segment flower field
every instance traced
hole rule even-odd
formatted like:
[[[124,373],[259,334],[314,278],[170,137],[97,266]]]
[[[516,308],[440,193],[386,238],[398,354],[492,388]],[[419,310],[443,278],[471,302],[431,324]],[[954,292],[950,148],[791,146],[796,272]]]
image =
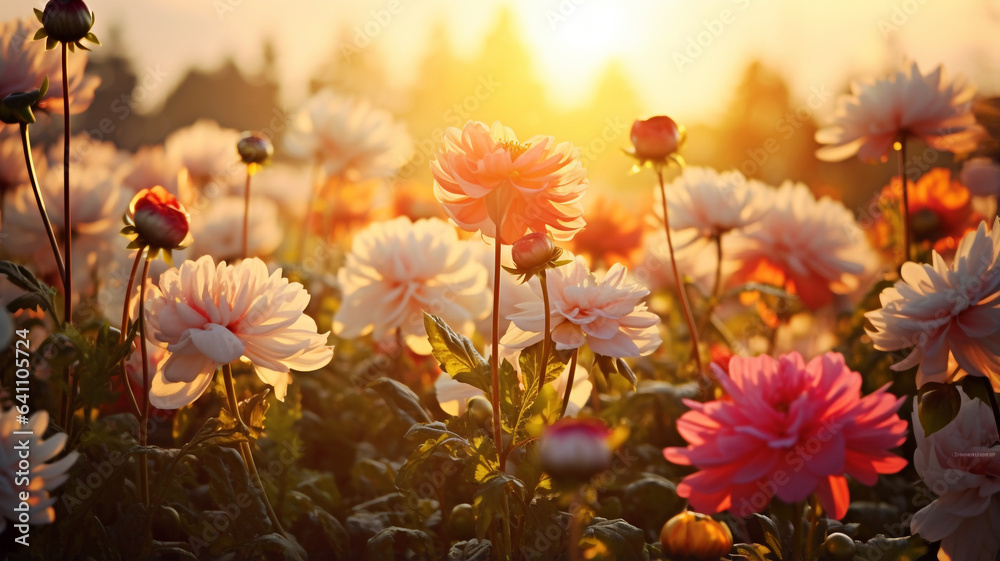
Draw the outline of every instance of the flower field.
[[[447,87],[419,80],[408,89],[409,109],[369,89],[374,66],[355,67],[370,43],[394,32],[399,1],[378,10],[333,64],[337,80],[313,83],[294,107],[261,116],[247,109],[253,100],[191,78],[157,109],[108,93],[145,87],[124,62],[122,33],[95,25],[100,0],[50,0],[0,25],[0,527],[0,551],[7,560],[577,560],[760,561],[883,560],[996,561],[1000,549],[1000,103],[959,72],[901,57],[885,72],[862,75],[822,105],[805,104],[750,132],[757,101],[730,115],[733,145],[766,133],[734,166],[726,161],[726,130],[686,123],[665,101],[649,116],[631,109],[624,123],[582,110],[544,118],[531,84],[468,61],[423,66],[424,75],[471,80],[473,94],[440,112],[428,109]],[[615,73],[602,108],[630,107]],[[719,15],[719,33],[750,5],[738,1]],[[765,70],[750,66],[748,84],[775,89]],[[226,105],[241,107],[250,125],[228,125]],[[674,52],[678,72],[702,54]],[[523,53],[512,42],[499,58],[519,63]],[[214,3],[220,22],[240,3]],[[581,138],[575,124],[592,121],[598,132]],[[228,67],[251,92],[269,91]],[[742,85],[732,108],[758,94]],[[496,42],[513,28],[501,17]],[[196,103],[170,105],[194,90]],[[704,21],[711,44],[717,20]],[[101,117],[105,104],[124,118]]]

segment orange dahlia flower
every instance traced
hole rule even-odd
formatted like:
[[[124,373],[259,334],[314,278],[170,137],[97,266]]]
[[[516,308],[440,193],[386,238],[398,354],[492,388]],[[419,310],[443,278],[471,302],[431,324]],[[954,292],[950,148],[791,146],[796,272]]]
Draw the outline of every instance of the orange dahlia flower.
[[[579,151],[568,142],[557,143],[552,136],[535,136],[522,143],[518,141],[513,131],[496,121],[490,128],[481,122],[470,121],[461,129],[451,127],[445,131],[442,146],[431,166],[435,181],[434,190],[446,213],[460,228],[472,232],[480,231],[487,236],[500,239],[502,244],[511,244],[528,232],[549,232],[557,241],[567,241],[584,227],[582,198],[588,185],[585,171],[579,159]],[[500,223],[499,237],[495,228]]]

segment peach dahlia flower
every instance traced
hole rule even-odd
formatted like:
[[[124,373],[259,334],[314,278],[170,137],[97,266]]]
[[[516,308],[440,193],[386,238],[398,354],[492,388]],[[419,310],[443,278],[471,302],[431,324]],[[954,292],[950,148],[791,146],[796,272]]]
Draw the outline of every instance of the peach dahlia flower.
[[[37,28],[37,22],[32,18],[0,22],[0,100],[12,93],[25,92],[39,88],[45,78],[49,77],[49,90],[38,106],[41,111],[63,114],[63,101],[61,59],[59,51],[45,51],[44,42],[32,41]],[[79,52],[68,59],[70,114],[77,114],[87,109],[93,100],[95,91],[101,81],[98,77],[84,75],[87,58],[87,52]],[[0,129],[5,127],[0,122]]]
[[[997,265],[997,258],[1000,253],[1000,218],[990,231],[983,221],[977,230],[963,237],[950,266],[934,251],[932,264],[905,263],[901,270],[901,279],[892,287],[885,289],[880,296],[882,307],[866,314],[874,329],[868,330],[876,349],[887,352],[913,348],[906,357],[892,365],[892,370],[904,370],[920,364],[917,383],[944,382],[949,376],[949,358],[953,358],[966,374],[988,377],[996,391],[1000,391],[1000,269]]]
[[[568,142],[557,143],[552,136],[535,136],[521,143],[511,129],[497,122],[490,127],[481,122],[470,121],[461,129],[450,127],[445,131],[442,146],[430,168],[435,179],[434,192],[449,217],[463,230],[474,232],[480,231],[486,236],[497,238],[495,223],[498,208],[502,219],[499,240],[504,244],[510,244],[529,232],[549,232],[556,240],[567,241],[585,225],[581,200],[588,186],[585,169],[579,159],[579,151]]]
[[[731,258],[741,263],[741,269],[737,276],[741,281],[762,280],[759,275],[800,297],[805,305],[814,310],[830,303],[836,294],[847,294],[858,288],[861,277],[874,267],[875,255],[851,212],[841,203],[825,197],[817,200],[805,184],[787,181],[776,190],[767,217],[740,231],[740,236],[734,240]]]
[[[374,223],[354,237],[352,249],[338,275],[344,299],[334,318],[334,331],[339,337],[350,338],[372,333],[376,341],[386,340],[398,329],[413,352],[429,354],[431,350],[424,329],[423,312],[439,316],[458,332],[470,333],[474,322],[489,313],[490,296],[487,285],[487,271],[478,261],[474,248],[466,242],[459,240],[454,227],[439,219],[425,219],[412,222],[407,217],[399,217],[390,221]]]
[[[972,399],[961,391],[961,407],[955,419],[933,434],[927,435],[920,422],[915,397],[913,423],[917,447],[914,453],[914,466],[924,482],[937,498],[914,515],[911,520],[911,530],[930,542],[941,541],[937,557],[941,561],[993,561],[1000,547],[1000,447],[997,443],[995,422],[989,405],[977,399]]]
[[[691,410],[683,414],[676,425],[689,446],[664,448],[664,456],[675,464],[696,466],[700,471],[685,477],[678,487],[678,494],[688,499],[695,510],[712,514],[726,509],[741,517],[763,510],[774,495],[787,503],[799,502],[816,493],[824,510],[838,520],[845,516],[850,500],[845,473],[864,485],[874,485],[879,474],[896,473],[904,467],[907,461],[887,451],[905,442],[906,423],[896,413],[903,400],[885,392],[887,385],[867,396],[861,397],[861,375],[848,369],[841,354],[827,353],[805,363],[797,352],[775,358],[764,355],[752,358],[734,356],[730,361],[728,374],[713,363],[713,369],[729,398],[704,403],[684,400]]]
[[[244,358],[253,364],[258,376],[265,382],[274,386],[276,398],[283,400],[290,381],[290,370],[311,371],[323,367],[332,359],[333,349],[327,345],[327,334],[319,334],[314,320],[303,312],[311,297],[302,286],[282,278],[280,269],[270,275],[265,264],[257,258],[245,259],[235,266],[220,262],[217,266],[209,256],[194,260],[160,274],[159,285],[151,285],[147,290],[146,311],[146,335],[148,340],[170,352],[157,373],[151,391],[163,390],[162,398],[169,398],[178,407],[194,402],[207,388],[217,367]]]
[[[917,137],[936,150],[955,152],[971,150],[980,131],[971,109],[974,89],[961,82],[945,80],[940,66],[926,76],[921,73],[915,62],[908,67],[881,79],[851,85],[851,94],[840,97],[832,125],[819,130],[815,136],[817,142],[828,145],[817,150],[817,158],[827,161],[841,161],[857,154],[863,161],[885,160],[895,142],[906,137]]]
[[[660,319],[646,308],[643,300],[650,292],[625,278],[627,271],[623,265],[616,264],[600,278],[595,277],[589,270],[582,257],[578,256],[570,263],[548,271],[547,278],[550,306],[551,337],[557,350],[576,349],[586,343],[595,354],[612,357],[635,357],[652,353],[662,342],[657,328]],[[517,304],[518,312],[507,317],[512,322],[500,343],[507,349],[523,349],[542,340],[544,328],[544,310],[541,287],[536,277],[528,281],[536,297],[530,301]]]

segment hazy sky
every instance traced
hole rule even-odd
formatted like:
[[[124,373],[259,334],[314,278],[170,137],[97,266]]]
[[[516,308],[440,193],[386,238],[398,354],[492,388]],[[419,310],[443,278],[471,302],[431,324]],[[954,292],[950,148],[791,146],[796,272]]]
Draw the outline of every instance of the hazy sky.
[[[98,16],[95,31],[104,37],[112,22],[122,23],[126,44],[138,62],[137,73],[165,73],[165,80],[150,92],[147,107],[159,102],[190,65],[211,69],[232,54],[248,71],[260,68],[261,36],[274,37],[287,104],[302,97],[307,77],[338,43],[343,26],[362,32],[361,41],[384,56],[391,78],[403,84],[413,81],[432,23],[444,19],[457,51],[475,55],[502,6],[512,6],[527,43],[535,57],[537,71],[553,99],[570,105],[584,100],[604,62],[613,56],[625,60],[649,112],[669,112],[687,119],[710,119],[725,105],[747,59],[757,57],[786,72],[796,95],[804,99],[811,89],[839,90],[848,79],[867,76],[912,58],[926,68],[943,62],[950,71],[972,78],[982,92],[1000,94],[1000,0],[667,0],[643,2],[636,0],[382,0],[343,2],[312,0],[90,0]],[[44,7],[44,0],[4,0],[0,6],[0,18],[30,15],[32,7]]]

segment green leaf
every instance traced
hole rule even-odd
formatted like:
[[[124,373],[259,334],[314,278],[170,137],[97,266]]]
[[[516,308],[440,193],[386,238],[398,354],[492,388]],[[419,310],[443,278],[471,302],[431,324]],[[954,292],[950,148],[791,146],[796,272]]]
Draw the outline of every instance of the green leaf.
[[[743,556],[748,561],[772,561],[774,558],[770,549],[763,545],[754,543],[750,544],[742,543],[734,544],[735,555]]]
[[[609,520],[595,518],[592,524],[583,531],[582,549],[586,558],[601,559],[608,559],[618,561],[644,561],[645,542],[642,530],[631,525],[621,519]],[[604,553],[602,557],[588,556],[586,551],[595,549]]]
[[[33,40],[38,40],[43,38],[47,38],[48,34],[44,27],[37,30],[32,39]]]
[[[470,539],[472,540],[458,542],[453,545],[448,554],[447,561],[491,561],[493,558],[492,543],[488,540],[484,540]]]
[[[96,45],[100,46],[102,45],[100,41],[97,37],[93,32],[91,32],[87,34],[86,39],[92,43],[96,44]]]
[[[248,438],[253,441],[260,439],[263,435],[265,417],[269,404],[266,398],[270,391],[270,387],[265,389],[249,398],[238,403],[239,414],[246,428]],[[240,430],[244,427],[239,427],[236,419],[227,407],[220,411],[219,418],[225,426]]]
[[[503,499],[506,494],[515,500],[509,500],[508,505],[524,504],[522,498],[525,492],[524,484],[517,478],[500,471],[491,471],[482,482],[475,494],[474,507],[476,515],[476,523],[477,539],[484,539],[490,527],[495,520],[502,524],[509,524],[508,520],[503,520]],[[512,518],[515,513],[507,512]]]
[[[518,359],[518,364],[526,387],[538,385],[538,366],[541,360],[542,344],[541,341],[526,348],[520,352]],[[546,385],[557,378],[566,369],[566,364],[561,360],[552,344],[549,349],[549,355],[547,358],[547,367],[545,373],[545,379]]]
[[[408,558],[410,553],[414,554],[417,559],[431,559],[435,558],[433,541],[427,533],[421,530],[396,527],[390,527],[379,532],[367,542],[365,559],[372,561],[391,561]]]
[[[379,394],[389,406],[393,408],[402,418],[411,424],[422,423],[430,423],[431,419],[420,403],[418,396],[406,386],[401,383],[391,379],[383,377],[376,380],[367,386]]]
[[[50,36],[46,38],[46,43],[45,50],[50,51],[48,50],[53,50],[58,44],[59,42]]]
[[[434,356],[440,364],[442,369],[458,381],[471,385],[485,392],[488,398],[492,392],[490,378],[490,365],[476,350],[471,340],[453,331],[441,318],[424,313],[424,325]]]
[[[763,534],[764,542],[770,549],[773,554],[779,561],[783,558],[784,552],[783,542],[780,531],[775,523],[770,517],[757,513],[751,513],[750,520],[756,522],[759,531]]]

